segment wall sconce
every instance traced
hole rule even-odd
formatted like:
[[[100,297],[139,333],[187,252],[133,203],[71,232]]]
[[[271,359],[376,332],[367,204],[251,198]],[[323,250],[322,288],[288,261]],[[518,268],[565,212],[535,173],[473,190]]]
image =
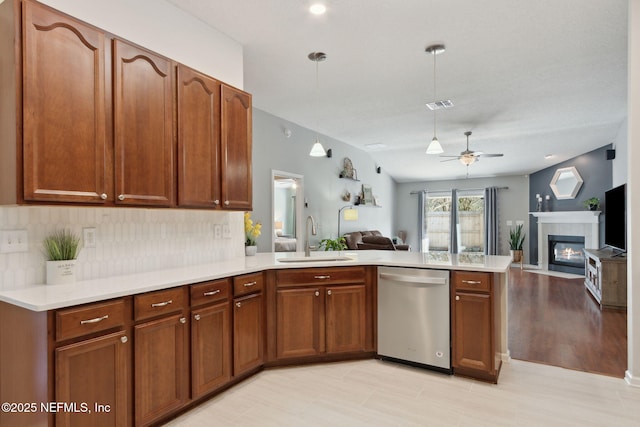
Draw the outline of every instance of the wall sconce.
[[[354,209],[353,205],[348,205],[339,209],[338,218],[338,238],[341,237],[340,228],[341,220],[344,215],[344,221],[354,221],[358,220],[358,210]]]

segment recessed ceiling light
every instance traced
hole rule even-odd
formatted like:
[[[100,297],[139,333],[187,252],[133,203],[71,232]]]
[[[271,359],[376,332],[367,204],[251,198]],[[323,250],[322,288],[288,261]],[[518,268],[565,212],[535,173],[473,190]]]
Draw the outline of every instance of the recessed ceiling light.
[[[550,159],[554,157],[554,155],[552,154],[548,154],[543,157],[546,159]]]
[[[312,14],[317,15],[321,15],[325,13],[326,12],[326,8],[324,4],[318,3],[314,4],[309,9]]]

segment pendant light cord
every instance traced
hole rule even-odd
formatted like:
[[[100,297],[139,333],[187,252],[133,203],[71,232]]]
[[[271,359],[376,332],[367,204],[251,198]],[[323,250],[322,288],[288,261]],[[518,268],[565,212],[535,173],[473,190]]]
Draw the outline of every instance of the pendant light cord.
[[[433,72],[434,78],[433,82],[434,104],[434,139],[437,139],[436,134],[436,122],[437,108],[436,101],[437,103],[436,86],[436,58],[437,54],[435,49],[432,53],[434,58],[433,65],[434,69]]]

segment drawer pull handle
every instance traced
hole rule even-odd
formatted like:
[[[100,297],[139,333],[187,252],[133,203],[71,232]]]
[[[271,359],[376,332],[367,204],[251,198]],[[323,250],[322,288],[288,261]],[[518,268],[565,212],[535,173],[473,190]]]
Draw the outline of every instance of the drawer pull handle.
[[[217,290],[206,292],[203,293],[203,296],[212,296],[221,292],[219,289]]]
[[[151,306],[152,307],[154,308],[163,307],[173,303],[173,301],[171,300],[167,300],[169,301],[166,301],[158,303],[152,303]]]
[[[198,321],[202,318],[201,317],[199,314],[195,314],[197,315],[194,315],[194,319],[197,321]]]
[[[122,336],[120,339],[123,344],[128,342],[128,340],[127,336]]]
[[[104,315],[104,316],[86,320],[81,320],[80,323],[81,325],[88,324],[92,324],[100,322],[104,320],[108,319],[109,315]]]
[[[181,324],[185,324],[186,323],[186,319],[185,317],[181,317],[179,320],[179,321]]]
[[[249,282],[242,285],[245,287],[250,287],[255,285],[258,283],[255,281],[251,282]]]
[[[329,279],[332,277],[329,275],[318,275],[314,276],[315,279],[319,279],[320,280],[325,279]]]
[[[462,283],[473,285],[483,284],[482,283],[481,281],[471,280],[462,280]]]

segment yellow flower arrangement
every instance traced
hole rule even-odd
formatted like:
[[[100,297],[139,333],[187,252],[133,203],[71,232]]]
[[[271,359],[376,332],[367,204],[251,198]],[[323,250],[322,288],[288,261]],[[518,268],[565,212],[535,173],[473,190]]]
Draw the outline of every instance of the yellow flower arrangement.
[[[251,212],[245,212],[244,217],[244,224],[246,240],[245,241],[245,246],[255,246],[257,237],[259,237],[261,233],[261,229],[262,225],[260,222],[254,223],[250,216],[251,216]]]

